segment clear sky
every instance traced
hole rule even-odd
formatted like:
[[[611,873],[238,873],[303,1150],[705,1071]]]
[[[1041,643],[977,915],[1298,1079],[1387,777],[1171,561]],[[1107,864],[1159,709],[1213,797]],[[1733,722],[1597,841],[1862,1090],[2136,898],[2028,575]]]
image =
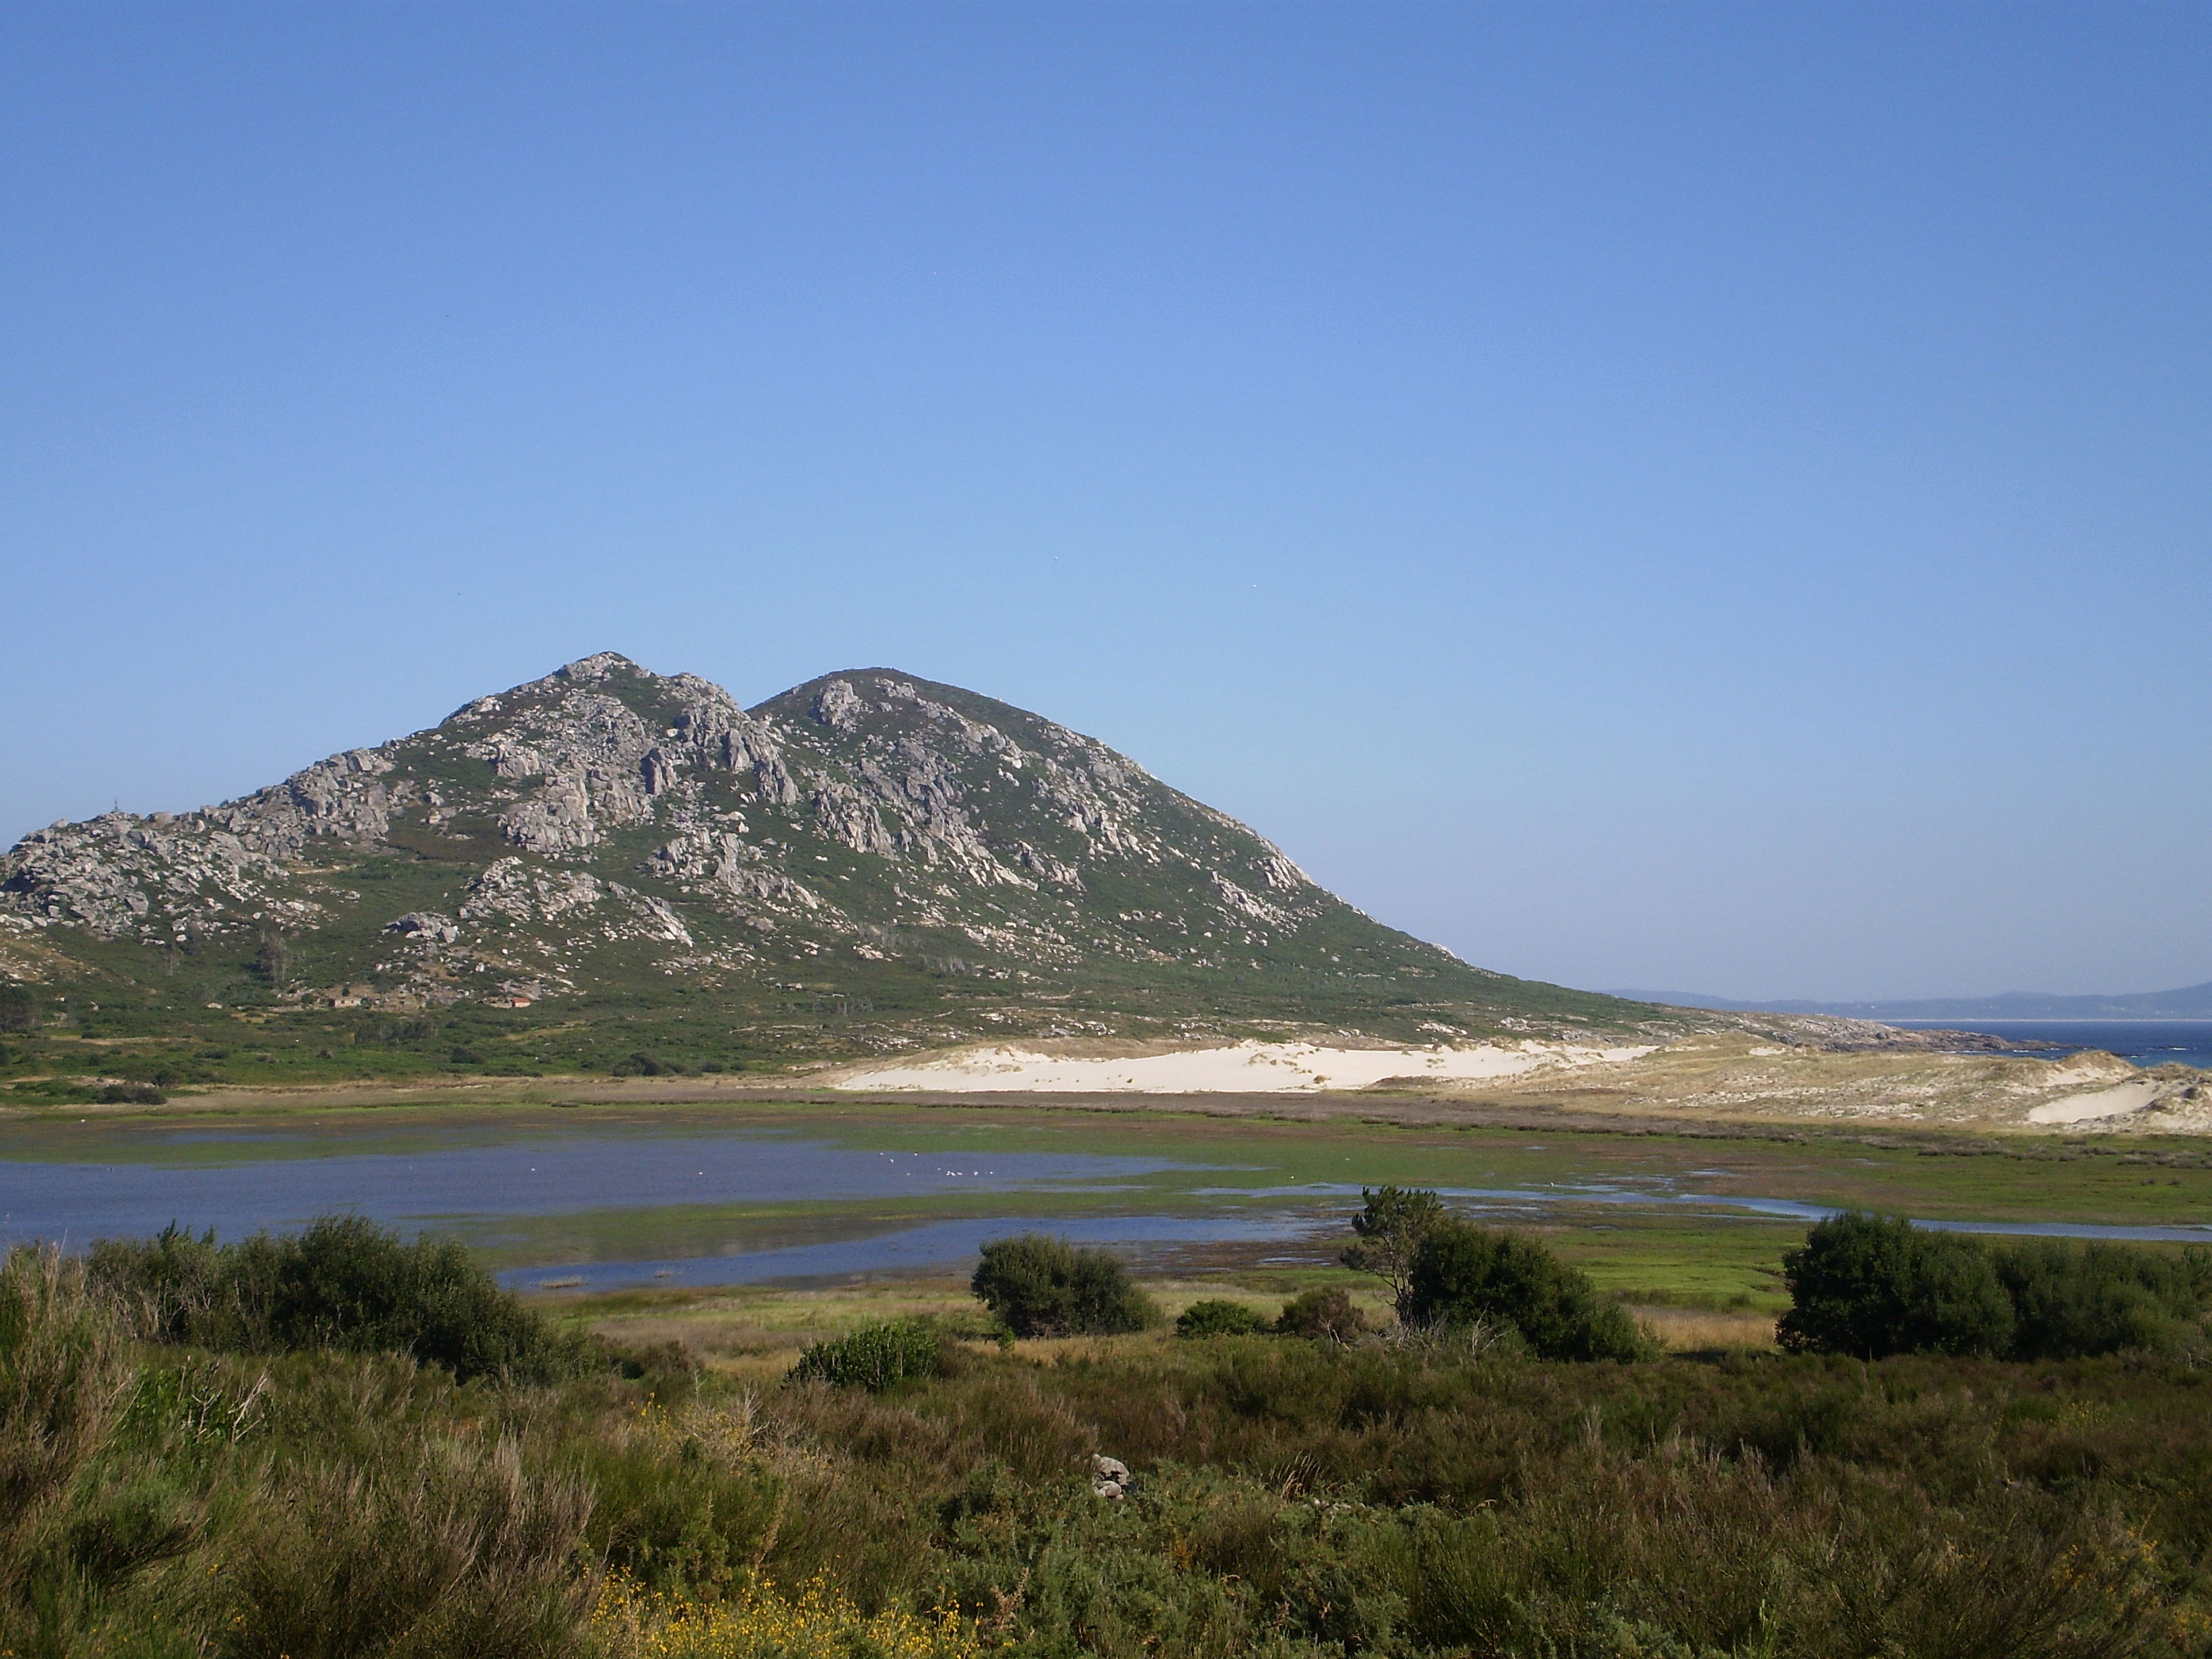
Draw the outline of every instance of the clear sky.
[[[9,4],[0,36],[0,842],[56,817],[211,802],[600,648],[718,679],[748,702],[833,668],[884,664],[1000,696],[1097,735],[1266,833],[1354,902],[1486,966],[1577,984],[1809,998],[2155,988],[2212,975],[2212,6],[2136,4]]]

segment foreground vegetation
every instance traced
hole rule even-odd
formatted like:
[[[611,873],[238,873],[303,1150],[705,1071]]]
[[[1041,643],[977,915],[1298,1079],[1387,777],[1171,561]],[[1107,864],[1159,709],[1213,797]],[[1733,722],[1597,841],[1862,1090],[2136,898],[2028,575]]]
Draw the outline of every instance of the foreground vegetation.
[[[1498,1249],[1454,1317],[1375,1334],[1338,1291],[1296,1298],[1265,1334],[1206,1334],[1224,1314],[1116,1337],[991,1340],[987,1321],[911,1320],[819,1345],[791,1377],[700,1370],[681,1349],[629,1350],[555,1332],[447,1250],[334,1222],[295,1242],[168,1239],[96,1252],[89,1264],[19,1249],[0,1272],[0,1652],[13,1656],[510,1656],[1028,1655],[2063,1656],[2212,1653],[2212,1376],[2188,1345],[2054,1363],[1947,1355],[1741,1354],[1590,1363],[1540,1359],[1495,1322]],[[1112,1279],[1029,1247],[1029,1289]],[[441,1311],[464,1306],[505,1346],[453,1348]],[[1135,1470],[1124,1498],[1095,1496],[1090,1460],[1103,1454]],[[1518,1256],[1555,1306],[1579,1307],[1588,1287]]]

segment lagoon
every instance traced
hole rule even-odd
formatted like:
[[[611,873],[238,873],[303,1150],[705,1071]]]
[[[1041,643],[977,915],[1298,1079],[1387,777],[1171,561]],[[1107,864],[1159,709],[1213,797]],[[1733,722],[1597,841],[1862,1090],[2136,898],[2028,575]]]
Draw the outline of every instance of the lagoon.
[[[1964,1231],[2146,1240],[2212,1241],[2205,1171],[2145,1174],[2111,1158],[2066,1169],[2064,1191],[2049,1185],[2054,1167],[1990,1158],[1929,1159],[1844,1142],[1814,1157],[1785,1143],[1404,1131],[1355,1124],[1248,1124],[965,1109],[714,1107],[360,1110],[229,1120],[20,1120],[0,1126],[0,1241],[53,1238],[78,1248],[101,1236],[150,1234],[173,1221],[228,1237],[349,1210],[404,1230],[459,1236],[517,1287],[742,1285],[962,1268],[988,1238],[1034,1228],[1130,1250],[1157,1265],[1231,1251],[1244,1261],[1331,1257],[1366,1184],[1437,1187],[1456,1208],[1502,1223],[1542,1226],[1579,1251],[1649,1254],[1663,1231],[1668,1249],[1771,1261],[1778,1235],[1848,1206],[1877,1205]]]

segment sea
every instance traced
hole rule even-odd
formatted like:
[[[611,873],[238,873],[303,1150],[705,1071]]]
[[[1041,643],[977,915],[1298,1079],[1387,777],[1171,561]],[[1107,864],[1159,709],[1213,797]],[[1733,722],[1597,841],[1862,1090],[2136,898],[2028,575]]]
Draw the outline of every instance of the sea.
[[[2102,1050],[2145,1067],[2176,1062],[2200,1068],[2212,1068],[2212,1020],[2001,1019],[1890,1020],[1884,1023],[1907,1029],[1963,1030],[1996,1036],[2008,1042],[2059,1044],[2057,1049],[2043,1048],[2028,1051],[2054,1058],[2084,1050]]]

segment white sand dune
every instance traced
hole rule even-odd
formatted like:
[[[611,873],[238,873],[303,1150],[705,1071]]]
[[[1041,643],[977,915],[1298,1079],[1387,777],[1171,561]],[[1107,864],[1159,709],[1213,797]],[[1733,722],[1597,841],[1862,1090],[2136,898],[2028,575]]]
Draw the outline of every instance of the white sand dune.
[[[899,1065],[849,1071],[831,1079],[833,1087],[879,1091],[1192,1093],[1276,1093],[1362,1088],[1391,1077],[1451,1079],[1506,1078],[1547,1068],[1577,1067],[1633,1060],[1652,1052],[1653,1045],[1604,1047],[1530,1042],[1461,1047],[1337,1048],[1302,1042],[1271,1043],[1247,1041],[1234,1045],[1131,1056],[1062,1056],[1012,1045],[965,1049]]]
[[[2027,1113],[2027,1121],[2038,1124],[2065,1124],[2110,1118],[2136,1111],[2149,1104],[2158,1093],[2158,1085],[2153,1080],[2127,1082],[2094,1092],[2070,1097],[2036,1105]]]

